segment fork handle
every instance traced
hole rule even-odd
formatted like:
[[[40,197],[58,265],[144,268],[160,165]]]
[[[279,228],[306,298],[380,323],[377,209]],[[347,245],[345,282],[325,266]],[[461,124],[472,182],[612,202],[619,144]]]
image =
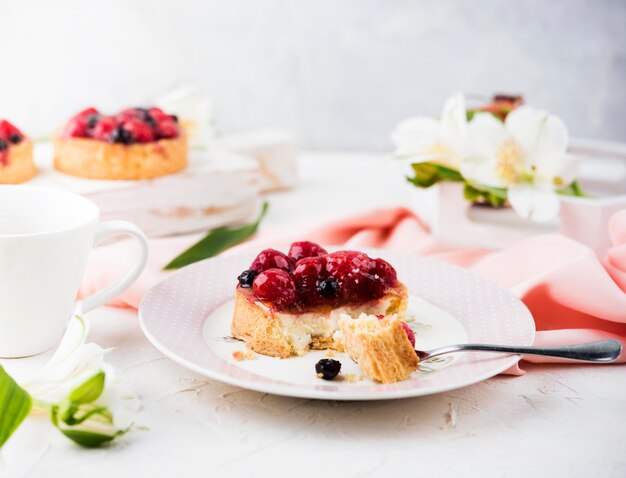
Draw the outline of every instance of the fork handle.
[[[608,339],[594,342],[575,345],[550,347],[514,346],[482,344],[462,344],[440,347],[429,351],[428,355],[426,359],[445,354],[464,351],[474,351],[507,353],[525,355],[533,355],[562,358],[566,359],[590,362],[611,362],[617,359],[621,355],[622,345],[618,340],[612,339]]]

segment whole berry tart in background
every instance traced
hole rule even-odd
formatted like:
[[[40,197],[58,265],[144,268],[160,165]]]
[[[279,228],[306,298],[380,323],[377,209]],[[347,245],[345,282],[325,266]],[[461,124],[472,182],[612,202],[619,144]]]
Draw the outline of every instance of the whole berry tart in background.
[[[9,122],[5,120],[0,120],[0,184],[17,184],[28,180],[35,176],[37,172],[36,168],[33,162],[33,148],[32,141],[23,134],[19,129]]]
[[[388,366],[384,359],[392,356],[398,358],[389,366],[397,368],[397,363],[405,359],[407,347],[413,354],[405,366],[405,370],[415,370],[417,357],[411,344],[412,331],[400,321],[406,309],[408,297],[406,287],[399,281],[395,270],[388,262],[357,251],[340,251],[329,253],[317,244],[305,241],[293,243],[287,255],[275,249],[266,249],[260,252],[249,267],[238,278],[231,332],[234,337],[245,341],[249,349],[261,354],[281,358],[304,355],[310,350],[329,349],[348,352],[356,361],[363,356],[369,365],[382,356],[375,367],[376,373],[371,374],[364,368],[369,377],[378,381],[392,381],[404,379],[408,374],[395,370],[379,372]],[[341,321],[357,319],[362,313],[380,317],[382,329],[375,332],[365,346],[371,348],[371,353],[363,355],[361,351],[348,349],[352,344],[362,348],[357,339],[346,341],[340,329],[351,330],[349,326],[340,326]],[[387,346],[395,350],[381,352]],[[401,332],[400,341],[397,336],[398,326]],[[356,333],[349,336],[365,337]]]
[[[71,175],[93,179],[126,180],[149,179],[177,172],[186,168],[188,163],[188,154],[187,139],[179,125],[177,117],[166,113],[158,107],[150,108],[128,108],[113,116],[104,115],[94,108],[85,109],[72,117],[60,133],[53,137],[55,153],[54,165],[57,170]]]

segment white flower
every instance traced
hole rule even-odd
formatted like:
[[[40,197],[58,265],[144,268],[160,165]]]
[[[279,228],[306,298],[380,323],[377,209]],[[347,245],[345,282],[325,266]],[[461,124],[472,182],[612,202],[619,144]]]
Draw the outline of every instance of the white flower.
[[[197,86],[184,86],[173,91],[157,101],[157,105],[170,114],[175,114],[179,117],[180,123],[188,136],[190,148],[204,150],[209,149],[214,142],[216,134],[212,112],[212,103],[210,99],[202,95]]]
[[[116,379],[114,368],[103,359],[108,351],[94,343],[85,343],[88,331],[88,323],[80,317],[74,316],[71,321],[58,349],[48,363],[32,377],[20,383],[29,393],[33,397],[44,402],[56,403],[68,396],[73,389],[102,370],[105,374],[105,384],[103,393],[96,401],[97,405],[107,407],[113,414],[116,426],[124,428],[131,423],[133,414],[139,409],[140,403],[138,398],[133,391]]]
[[[467,122],[464,95],[458,91],[445,101],[440,120],[421,116],[409,118],[399,123],[390,137],[396,148],[395,153],[396,157],[411,163],[426,162],[437,162],[458,169],[464,152],[467,135]]]
[[[555,191],[572,183],[576,177],[577,163],[567,155],[568,133],[562,120],[543,111],[523,106],[509,113],[504,124],[489,113],[477,113],[469,124],[467,152],[461,163],[461,173],[468,182],[484,186],[508,189],[508,200],[516,212],[525,218],[540,222],[547,221],[555,217],[559,210],[559,200]]]

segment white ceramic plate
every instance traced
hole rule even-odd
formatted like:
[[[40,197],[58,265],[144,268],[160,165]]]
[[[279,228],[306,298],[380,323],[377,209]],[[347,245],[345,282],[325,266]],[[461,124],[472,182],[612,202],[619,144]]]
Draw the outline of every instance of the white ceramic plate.
[[[151,289],[144,298],[139,309],[140,324],[147,338],[161,351],[176,362],[207,377],[245,388],[280,395],[321,399],[348,400],[367,400],[392,399],[433,394],[469,385],[487,379],[509,368],[519,360],[519,356],[472,353],[451,355],[421,364],[421,368],[410,379],[394,384],[376,384],[363,377],[358,367],[343,353],[334,356],[342,362],[342,380],[324,381],[315,376],[314,364],[326,355],[324,351],[314,351],[303,357],[279,359],[258,355],[252,360],[236,361],[231,354],[237,350],[246,351],[244,343],[230,339],[230,322],[237,275],[253,261],[254,253],[225,256],[197,263],[180,270]],[[424,350],[441,345],[463,342],[529,345],[534,338],[534,322],[530,313],[523,303],[510,292],[464,269],[429,259],[414,257],[381,250],[364,249],[371,257],[383,257],[397,269],[399,279],[408,287],[410,295],[409,308],[410,324],[416,333],[416,348]]]

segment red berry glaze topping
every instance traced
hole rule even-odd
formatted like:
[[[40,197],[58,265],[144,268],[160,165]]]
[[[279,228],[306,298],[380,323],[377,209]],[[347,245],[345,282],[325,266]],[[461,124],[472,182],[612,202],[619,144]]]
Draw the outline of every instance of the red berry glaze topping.
[[[289,249],[288,256],[295,262],[303,258],[312,257],[320,257],[328,254],[327,251],[317,244],[307,241],[302,241],[298,242],[294,242]]]
[[[274,249],[266,249],[260,252],[246,272],[253,271],[258,274],[254,280],[253,293],[258,299],[274,302],[277,309],[290,307],[301,310],[322,305],[326,305],[335,307],[341,304],[350,304],[367,302],[382,297],[388,289],[398,285],[396,272],[390,264],[381,259],[374,259],[361,252],[351,251],[340,251],[329,254],[321,247],[314,243],[304,241],[292,244],[288,256]],[[277,270],[283,271],[280,275],[283,279],[276,278],[276,272],[272,272],[272,281],[262,273]],[[271,291],[275,284],[280,291],[289,289],[289,298],[285,298],[278,292]],[[270,297],[282,297],[279,304]],[[290,279],[289,286],[283,284],[286,277]],[[293,289],[294,297],[290,297]]]
[[[297,298],[296,288],[293,280],[289,273],[283,269],[272,268],[259,273],[254,280],[253,285],[253,291],[256,297],[261,300],[273,302],[277,309],[283,309],[293,304]]]
[[[274,249],[269,248],[264,250],[259,253],[251,265],[249,269],[259,272],[272,268],[276,268],[291,271],[293,268],[293,262],[283,253]]]
[[[113,143],[117,143],[129,145],[136,143],[147,143],[162,139],[177,138],[180,134],[180,129],[175,117],[167,114],[158,108],[127,108],[113,116],[103,116],[94,108],[88,108],[73,116],[66,125],[64,135],[70,137],[88,138]]]

